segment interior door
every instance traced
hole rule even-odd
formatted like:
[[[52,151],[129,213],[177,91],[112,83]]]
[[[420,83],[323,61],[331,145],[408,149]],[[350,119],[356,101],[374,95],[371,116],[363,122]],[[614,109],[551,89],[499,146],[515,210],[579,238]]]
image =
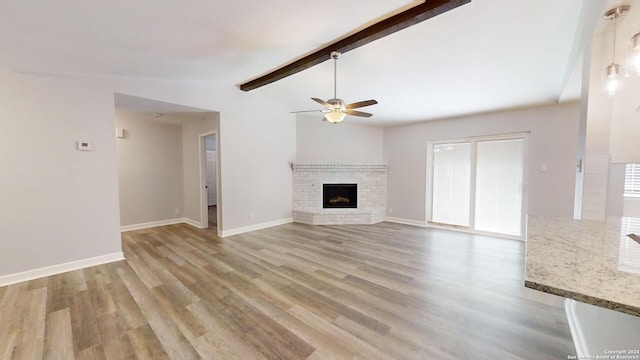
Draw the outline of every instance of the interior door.
[[[216,180],[216,150],[206,150],[206,170],[207,174],[206,178],[207,182],[207,188],[208,206],[217,205],[217,201]]]

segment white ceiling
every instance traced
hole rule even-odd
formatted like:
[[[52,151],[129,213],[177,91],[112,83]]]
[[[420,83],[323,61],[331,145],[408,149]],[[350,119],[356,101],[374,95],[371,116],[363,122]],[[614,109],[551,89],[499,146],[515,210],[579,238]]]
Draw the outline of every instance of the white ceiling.
[[[119,0],[101,1],[69,0],[45,1],[3,0],[0,4],[0,69],[44,73],[113,75],[118,76],[218,82],[234,86],[252,79],[391,14],[421,2],[402,0],[371,1],[365,0],[326,0],[322,1],[276,0],[215,1],[209,0]],[[348,117],[349,121],[385,125],[440,118],[575,99],[578,95],[575,70],[581,56],[580,23],[594,23],[590,12],[583,11],[583,0],[474,0],[469,4],[344,54],[338,63],[338,97],[350,102],[375,98],[380,104],[362,109],[374,113],[374,117],[367,119]],[[272,98],[292,111],[319,108],[309,97],[332,98],[332,65],[330,61],[253,91]]]

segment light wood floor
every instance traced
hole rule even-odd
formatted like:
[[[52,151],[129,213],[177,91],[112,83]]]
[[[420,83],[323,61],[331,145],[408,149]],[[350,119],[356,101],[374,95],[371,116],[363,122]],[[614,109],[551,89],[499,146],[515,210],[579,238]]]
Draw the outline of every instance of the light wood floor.
[[[123,244],[127,260],[0,288],[0,359],[251,359],[564,359],[575,353],[560,298],[526,289],[523,285],[524,246],[521,242],[385,223],[375,225],[317,226],[290,224],[222,239],[209,230],[199,230],[183,224],[123,233]]]

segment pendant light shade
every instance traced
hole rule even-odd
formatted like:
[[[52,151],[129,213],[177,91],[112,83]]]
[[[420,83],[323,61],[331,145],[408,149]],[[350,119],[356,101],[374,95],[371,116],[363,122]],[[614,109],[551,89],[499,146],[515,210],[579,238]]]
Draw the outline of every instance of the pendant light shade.
[[[605,81],[605,90],[609,96],[613,96],[619,91],[622,86],[622,83],[620,73],[620,65],[613,63],[606,67],[605,72],[606,76]]]
[[[616,45],[617,19],[627,13],[630,9],[630,5],[622,5],[609,10],[604,14],[604,18],[608,20],[613,20],[613,30],[611,64],[605,68],[604,77],[604,89],[609,96],[613,96],[620,90],[622,83],[620,73],[620,65],[616,63],[615,59],[616,53]]]

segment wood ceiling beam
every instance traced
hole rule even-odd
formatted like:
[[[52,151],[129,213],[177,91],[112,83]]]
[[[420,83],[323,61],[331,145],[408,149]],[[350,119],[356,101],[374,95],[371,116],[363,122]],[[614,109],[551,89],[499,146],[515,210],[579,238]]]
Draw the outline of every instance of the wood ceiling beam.
[[[302,58],[255,79],[240,85],[240,90],[249,91],[274,82],[309,68],[330,59],[330,52],[337,51],[344,53],[406,28],[414,25],[470,2],[472,0],[426,0],[425,2],[376,23],[345,38],[334,42]]]

